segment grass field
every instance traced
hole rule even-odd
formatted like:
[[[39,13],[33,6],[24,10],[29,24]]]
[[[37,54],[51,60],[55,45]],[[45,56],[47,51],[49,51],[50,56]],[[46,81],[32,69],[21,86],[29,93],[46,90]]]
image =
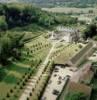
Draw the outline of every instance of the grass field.
[[[10,91],[10,89],[13,89],[16,85],[17,87],[17,82],[19,82],[22,78],[23,75],[27,72],[28,72],[28,67],[23,66],[19,66],[15,64],[9,64],[8,67],[7,65],[5,69],[4,67],[5,76],[4,76],[2,81],[0,81],[0,100],[2,100],[2,98],[6,97],[7,93],[11,92]]]

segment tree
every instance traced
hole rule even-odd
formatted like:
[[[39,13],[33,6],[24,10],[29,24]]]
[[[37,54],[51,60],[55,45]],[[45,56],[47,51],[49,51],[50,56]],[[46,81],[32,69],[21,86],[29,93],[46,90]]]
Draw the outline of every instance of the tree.
[[[21,13],[22,9],[21,8],[14,5],[12,6],[7,6],[6,4],[5,8],[5,12],[6,20],[9,26],[9,27],[13,27],[17,25],[21,25],[22,24],[21,21]]]
[[[32,21],[32,13],[33,15],[31,7],[25,7],[22,12],[22,22],[25,24]]]
[[[0,63],[5,64],[6,64],[8,58],[10,54],[9,52],[11,47],[11,42],[10,38],[5,36],[5,37],[0,38]]]
[[[24,35],[25,34],[19,35],[20,34],[16,35],[18,34],[11,35],[13,34],[9,35],[10,34],[3,36],[0,38],[0,63],[4,65],[8,63],[7,62],[10,57],[14,57],[15,59],[19,59],[19,58],[21,54],[19,47],[20,49],[23,45],[22,39]]]
[[[89,38],[93,38],[97,33],[97,28],[96,24],[93,23],[93,24],[88,25],[86,29],[84,30],[83,37],[85,39]]]
[[[7,24],[4,16],[0,17],[0,31],[6,31],[8,29],[8,25]]]
[[[53,23],[53,18],[52,17],[45,13],[43,13],[42,15],[41,13],[39,20],[39,24],[46,26],[50,27],[49,26]]]
[[[89,13],[93,13],[93,10],[89,10]]]
[[[39,15],[40,11],[40,9],[30,6],[27,6],[23,9],[22,14],[22,21],[25,25],[25,22],[27,24],[28,23],[37,22],[38,20]]]
[[[0,15],[4,15],[4,11],[5,12],[2,4],[0,4]]]

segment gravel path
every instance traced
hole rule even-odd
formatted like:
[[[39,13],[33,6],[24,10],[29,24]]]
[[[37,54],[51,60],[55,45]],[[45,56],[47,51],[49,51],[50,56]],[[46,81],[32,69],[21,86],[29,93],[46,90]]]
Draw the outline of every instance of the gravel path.
[[[32,91],[33,87],[34,89],[37,83],[37,80],[39,80],[39,78],[42,74],[43,70],[44,72],[45,67],[47,64],[51,55],[54,50],[56,43],[60,42],[59,41],[57,42],[52,44],[52,47],[47,56],[45,60],[39,69],[36,75],[31,79],[30,78],[30,82],[29,82],[24,90],[24,91],[19,99],[20,100],[27,100],[27,97],[29,97],[29,95]]]

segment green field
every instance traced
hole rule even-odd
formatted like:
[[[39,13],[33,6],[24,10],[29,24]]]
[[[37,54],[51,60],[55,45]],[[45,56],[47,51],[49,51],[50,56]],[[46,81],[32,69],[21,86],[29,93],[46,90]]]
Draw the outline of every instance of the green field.
[[[66,46],[63,46],[65,47],[61,50],[59,50],[59,53],[51,55],[53,56],[51,57],[56,56],[55,61],[57,63],[62,64],[66,62],[67,61],[79,51],[80,51],[79,44],[70,44]],[[57,54],[58,54],[58,55],[57,56]]]
[[[79,12],[88,13],[90,11],[88,10],[92,10],[96,13],[97,13],[97,9],[95,8],[88,8],[90,7],[86,8],[82,8],[68,7],[56,7],[52,8],[44,8],[42,9],[50,12],[63,13],[81,13]]]
[[[2,98],[5,98],[8,92],[9,93],[10,93],[10,89],[14,89],[15,85],[16,86],[18,87],[17,82],[20,82],[24,74],[28,72],[29,71],[28,68],[30,67],[23,66],[19,66],[15,64],[8,64],[10,65],[6,66],[7,67],[3,69],[5,70],[3,70],[5,74],[3,78],[4,79],[0,81],[0,100],[2,100]],[[18,62],[17,63],[18,65]]]

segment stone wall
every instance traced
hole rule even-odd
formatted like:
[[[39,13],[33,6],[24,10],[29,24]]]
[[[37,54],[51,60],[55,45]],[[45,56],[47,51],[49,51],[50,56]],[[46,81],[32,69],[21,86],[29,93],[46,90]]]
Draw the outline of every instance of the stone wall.
[[[79,65],[91,55],[94,51],[93,46],[93,42],[89,42],[84,48],[75,55],[70,59],[70,63],[74,65],[76,67]]]

